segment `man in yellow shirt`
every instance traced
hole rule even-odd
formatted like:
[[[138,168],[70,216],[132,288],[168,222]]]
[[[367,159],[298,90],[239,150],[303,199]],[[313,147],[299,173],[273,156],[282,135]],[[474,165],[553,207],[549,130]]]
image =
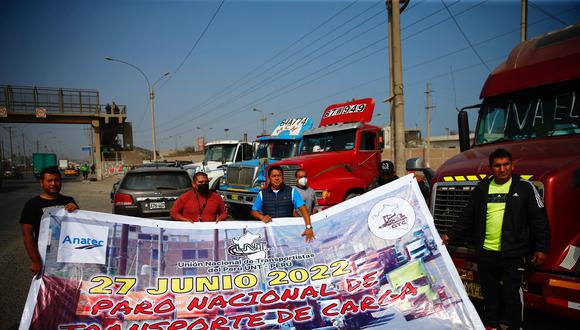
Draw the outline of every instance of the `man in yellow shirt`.
[[[543,263],[550,248],[550,232],[545,209],[541,197],[533,184],[513,173],[514,167],[511,154],[503,148],[494,150],[489,157],[489,163],[494,176],[480,182],[473,190],[468,204],[450,232],[442,237],[445,245],[451,240],[463,240],[467,237],[473,237],[480,281],[483,293],[485,310],[484,319],[487,328],[493,329],[498,327],[502,315],[501,306],[504,307],[509,329],[521,329],[523,310],[522,279],[527,257],[533,254],[532,261],[536,266]]]

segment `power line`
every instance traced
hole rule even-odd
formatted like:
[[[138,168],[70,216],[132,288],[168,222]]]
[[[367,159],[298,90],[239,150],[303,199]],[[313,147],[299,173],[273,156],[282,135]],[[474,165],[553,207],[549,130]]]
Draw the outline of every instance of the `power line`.
[[[246,95],[255,91],[272,81],[276,80],[278,76],[284,75],[284,71],[293,72],[302,67],[310,63],[328,53],[354,40],[358,37],[384,24],[386,19],[383,20],[378,24],[360,33],[356,36],[345,41],[331,49],[301,64],[290,71],[287,70],[301,61],[309,57],[338,39],[347,35],[359,27],[368,23],[372,19],[379,15],[385,13],[383,8],[365,19],[360,23],[352,27],[343,33],[315,49],[306,55],[293,62],[289,65],[257,83],[237,94],[211,108],[210,110],[218,109],[224,105],[230,104],[234,100],[238,99],[241,95]],[[259,77],[298,53],[327,36],[336,30],[332,30],[287,56],[280,61],[246,81],[247,82]],[[359,17],[381,3],[379,2],[354,15],[347,19],[349,22]],[[426,16],[425,16],[403,28],[407,28],[431,17],[444,9],[440,9]],[[332,17],[327,20],[327,22],[349,7],[349,5]],[[168,121],[157,126],[162,126],[171,123],[175,121]],[[408,10],[419,5],[422,1],[411,6]],[[459,0],[450,5],[451,6],[458,4]],[[291,48],[287,46],[286,50]],[[236,89],[235,87],[230,92]],[[206,110],[205,114],[209,113]],[[204,105],[208,103],[206,101]],[[345,25],[340,25],[340,27]]]
[[[311,55],[317,51],[322,48],[319,48],[282,69],[278,71],[264,80],[255,84],[247,89],[242,91],[210,109],[211,110],[219,108],[224,105],[228,104],[232,101],[243,95],[246,95],[253,92],[283,76],[296,71],[298,69],[308,64],[340,47],[344,47],[344,45],[357,38],[361,35],[384,24],[384,21],[383,21],[369,29],[332,48],[328,50],[292,69],[288,71],[292,66]],[[385,38],[380,39],[384,40]],[[336,62],[332,63],[335,64]]]
[[[529,1],[529,5],[541,12],[545,15],[560,23],[564,26],[568,26],[569,24],[561,19],[551,14],[539,6]]]
[[[282,89],[287,88],[303,80],[316,73],[318,73],[325,69],[342,61],[358,52],[357,51],[330,64],[323,67],[323,68],[309,74],[285,86],[264,96],[265,99],[259,100],[252,102],[244,106],[246,107],[250,106],[259,102],[265,102],[294,90],[307,84],[302,84],[298,86],[284,92],[280,93]],[[386,49],[386,46],[360,59],[351,62],[347,65],[355,64],[354,63],[378,52]],[[345,67],[346,66],[341,66],[339,69],[323,74],[323,76],[314,79],[310,82],[313,82],[334,72]],[[487,0],[480,3],[470,7],[458,14],[458,16],[478,6],[487,1]],[[374,42],[359,50],[363,50],[381,41],[386,40],[387,36]],[[236,110],[227,113],[223,115],[217,116],[213,118],[213,120],[221,118],[226,115],[232,114],[238,111]],[[170,128],[170,129],[174,129],[183,126],[189,122],[185,121]],[[209,110],[195,119],[198,119],[210,113]],[[431,13],[422,19],[426,19],[434,15]],[[418,34],[416,33],[404,39],[408,39]],[[447,20],[451,19],[448,18],[436,24],[440,24]],[[452,4],[458,3],[458,1]],[[277,95],[274,93],[278,93]]]
[[[472,44],[471,42],[451,12],[445,3],[444,0],[441,0],[441,2],[451,17],[457,27],[475,54],[479,59],[483,65],[487,68],[489,72],[491,72],[491,68],[485,63],[480,55]]]
[[[490,38],[481,42],[474,44],[476,45],[481,44],[488,41],[504,36],[513,32],[507,32],[509,33],[504,33],[492,38]],[[277,95],[273,95],[274,93],[282,91],[280,89],[276,91],[275,91],[269,95],[265,95],[264,97],[266,97],[270,96],[270,99],[283,95],[281,94]],[[470,68],[475,66],[477,65],[472,65],[468,67],[461,68],[454,71],[457,72],[462,71]],[[300,87],[311,82],[307,82],[307,83],[300,85],[302,86],[297,86],[288,91],[288,90],[282,93],[287,93]],[[341,69],[343,67],[335,69],[331,72],[326,72],[328,73],[323,74],[323,77],[331,73]],[[458,50],[451,52],[454,53],[467,49],[472,47],[471,46]],[[462,13],[474,8],[475,7],[483,3],[484,2],[482,2],[462,12]],[[439,78],[437,77],[448,75],[448,71],[447,73],[430,78],[428,79]],[[285,87],[289,87],[298,82],[296,83],[296,81]],[[480,63],[487,67],[486,63],[485,62],[481,63],[480,59]],[[417,34],[409,36],[405,39],[409,38]],[[442,58],[442,56],[437,57],[439,58],[434,59],[434,60]],[[355,62],[361,60],[362,59],[357,59],[359,60],[352,61]],[[319,77],[315,80],[322,78],[322,77]],[[373,54],[370,54],[365,57],[367,57]],[[445,21],[450,19],[448,17]],[[504,56],[500,57],[498,58],[504,58]],[[439,24],[443,22],[440,22],[436,24]],[[494,60],[493,58],[489,61]],[[227,115],[231,113],[231,112],[227,114],[225,115]],[[382,79],[382,76],[381,78],[378,79]],[[426,63],[421,63],[424,64]],[[264,101],[266,100],[261,100]]]
[[[298,106],[291,107],[278,112],[280,114],[288,112],[291,110],[296,109],[323,99],[354,89],[386,78],[386,74],[355,86],[350,87],[318,99],[313,100]],[[406,71],[413,69],[417,67],[455,54],[468,49],[471,47],[465,47],[427,61],[410,66],[405,68]],[[427,80],[440,78],[444,76],[451,75],[453,80],[454,78],[453,73],[464,71],[482,64],[481,62],[470,65],[445,73],[440,74],[427,78]],[[474,44],[475,45],[481,45],[494,40],[501,38],[519,31],[519,28],[499,34]],[[489,62],[505,58],[505,54],[501,56],[492,58],[485,62]],[[547,18],[543,18],[532,23],[529,25],[535,25],[547,20]],[[420,81],[409,83],[408,87],[425,81],[424,80],[418,80]],[[566,9],[561,12],[565,12],[570,9]],[[472,7],[467,10],[474,8]]]
[[[266,80],[254,85],[251,87],[223,102],[210,109],[216,109],[222,106],[230,103],[230,101],[237,99],[239,96],[244,95],[249,92],[253,92],[263,85],[274,79],[275,76],[271,76]],[[323,45],[307,55],[289,65],[285,69],[287,69],[301,60],[306,58],[339,38],[351,32],[358,27],[362,25],[362,23],[353,27],[344,33]],[[444,9],[440,9],[427,15],[403,28],[404,29],[416,24],[431,17],[437,13],[442,11]],[[302,67],[338,47],[335,47],[331,50],[319,55],[289,72],[292,72],[301,67]],[[385,23],[387,20],[383,20],[382,22],[357,35],[357,37],[372,30]],[[340,46],[344,46],[344,44],[356,39],[356,36],[339,45]],[[376,13],[362,22],[365,23],[376,16]],[[473,6],[460,13],[462,14],[477,6]],[[370,9],[368,9],[354,16],[357,17]],[[452,6],[460,2],[458,0],[449,6]],[[284,69],[281,71],[279,71],[275,74],[280,74]],[[202,116],[209,113],[207,110]],[[384,13],[383,9],[378,13]],[[336,64],[337,62],[332,63]]]
[[[219,99],[218,96],[230,93],[237,89],[241,85],[242,86],[255,79],[277,66],[280,62],[273,65],[264,70],[261,69],[269,63],[315,32],[349,8],[361,0],[355,0],[340,10],[308,32],[300,37],[285,48],[281,50],[264,62],[242,76],[238,79],[207,99],[197,106],[193,107],[186,111],[192,110],[197,108],[201,110],[201,108],[211,103],[217,99]],[[355,16],[348,19],[347,22],[361,15],[375,5],[373,5]],[[173,120],[169,120],[159,124],[158,127],[160,127],[173,122]],[[334,33],[334,30],[329,31]],[[237,85],[238,87],[233,87]],[[243,83],[239,83],[243,81]]]
[[[443,23],[451,19],[451,17],[447,17],[422,29],[411,34],[402,39],[403,41],[409,39],[429,30],[434,27]],[[480,2],[457,13],[456,16],[459,16],[483,4],[489,0],[485,0],[481,2]],[[456,4],[460,2],[458,1],[454,3],[453,3],[447,7],[451,7]],[[436,12],[439,12],[443,10],[443,9],[440,10]],[[402,29],[403,31],[406,27]],[[429,15],[429,17],[431,16],[433,15]]]
[[[233,114],[241,110],[246,109],[254,104],[258,104],[262,102],[266,102],[276,97],[283,95],[300,87],[304,86],[304,83],[284,92],[282,90],[298,83],[307,78],[349,58],[354,55],[378,43],[387,39],[387,37],[384,37],[362,48],[357,50],[332,63],[327,65],[296,80],[289,84],[267,94],[260,100],[256,100],[236,109],[221,115],[213,117],[211,121],[214,121],[228,115]],[[170,128],[171,130],[190,123],[186,121],[178,124]],[[377,52],[377,50],[371,54],[364,56],[363,58],[352,61],[348,64],[353,64]],[[308,82],[310,83],[338,70],[334,70]],[[210,113],[211,112],[206,112],[196,118],[198,119]],[[387,48],[382,47],[379,51]],[[338,69],[344,68],[343,66]]]
[[[179,65],[172,73],[162,84],[157,90],[158,91],[162,89],[164,85],[174,77],[185,63],[199,43],[209,28],[222,7],[225,1],[226,0],[222,0],[217,8],[214,13],[210,20],[207,24],[202,32],[192,47],[184,58]]]
[[[376,44],[376,43],[387,39],[387,37],[383,37],[352,53],[330,64],[325,66],[321,69],[307,75],[273,92],[271,92],[263,97],[270,97],[265,100],[261,100],[263,102],[267,101],[272,99],[272,93],[280,92],[283,88],[287,88],[307,78],[312,75],[321,71],[329,67],[342,61],[358,52]],[[187,124],[187,122],[183,122],[170,128],[171,129],[177,128]],[[460,15],[476,7],[482,3],[470,7],[460,13]],[[218,108],[222,105],[228,104],[231,99],[211,109],[210,110]],[[422,18],[422,20],[428,19],[434,15],[434,12]],[[206,112],[196,118],[197,119],[211,113],[210,111],[206,111]],[[234,111],[226,113],[228,114],[235,113],[235,109]],[[223,115],[214,117],[215,118],[219,118],[223,117]],[[387,49],[385,47],[376,52]],[[285,92],[276,96],[280,96],[288,92]],[[419,23],[420,19],[416,22],[412,23],[413,24]],[[453,5],[460,2],[457,1],[451,5]],[[314,81],[320,79],[320,77],[313,80]],[[291,91],[295,90],[297,87],[290,90]],[[234,99],[240,95],[236,95],[233,99]],[[435,11],[435,13],[439,12],[442,10]],[[444,21],[436,23],[440,24]],[[298,87],[305,86],[303,84]],[[445,21],[450,19],[448,17]],[[250,104],[245,106],[252,106]],[[260,100],[256,100],[255,102],[260,101]],[[414,37],[417,33],[413,35]],[[327,74],[323,75],[326,76]]]

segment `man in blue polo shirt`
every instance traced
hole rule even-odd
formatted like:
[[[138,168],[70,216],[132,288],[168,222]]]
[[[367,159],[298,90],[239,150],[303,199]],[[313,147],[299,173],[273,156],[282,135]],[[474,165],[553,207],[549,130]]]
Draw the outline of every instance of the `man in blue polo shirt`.
[[[293,210],[296,209],[300,210],[305,222],[306,228],[302,234],[308,243],[314,239],[314,234],[311,223],[309,214],[303,200],[295,189],[284,184],[283,169],[279,166],[274,165],[268,168],[269,186],[260,191],[253,205],[251,213],[253,217],[266,223],[272,221],[272,218],[289,217],[293,217]]]

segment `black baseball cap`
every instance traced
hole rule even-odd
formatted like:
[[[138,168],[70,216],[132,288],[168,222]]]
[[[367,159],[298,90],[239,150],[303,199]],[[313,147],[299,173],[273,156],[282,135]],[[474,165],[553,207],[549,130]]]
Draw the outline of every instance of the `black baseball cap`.
[[[386,160],[381,162],[380,169],[381,173],[386,174],[393,174],[394,172],[394,166],[393,162],[389,161],[390,160]]]

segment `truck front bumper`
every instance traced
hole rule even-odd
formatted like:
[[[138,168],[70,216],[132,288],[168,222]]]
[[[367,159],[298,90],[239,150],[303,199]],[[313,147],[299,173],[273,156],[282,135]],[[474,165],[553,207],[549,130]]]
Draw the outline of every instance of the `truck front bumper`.
[[[257,196],[257,193],[242,192],[238,191],[222,190],[218,190],[217,192],[222,198],[226,203],[230,203],[246,205],[252,206]]]

